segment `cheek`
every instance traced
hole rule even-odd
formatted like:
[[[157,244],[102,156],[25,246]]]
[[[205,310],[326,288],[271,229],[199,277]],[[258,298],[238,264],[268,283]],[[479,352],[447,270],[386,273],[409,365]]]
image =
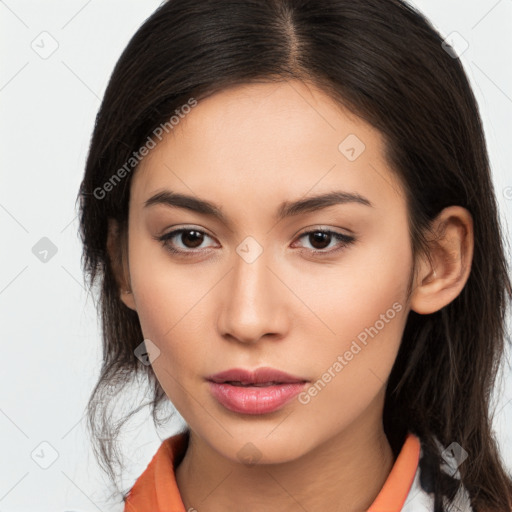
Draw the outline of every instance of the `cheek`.
[[[206,269],[203,277],[197,266],[184,264],[177,264],[159,242],[152,239],[140,229],[134,229],[130,236],[129,258],[130,276],[138,314],[144,335],[150,339],[163,340],[173,335],[175,331],[181,327],[182,322],[188,323],[189,328],[196,326],[195,322],[191,323],[189,316],[213,282]]]
[[[167,279],[153,280],[147,279],[139,287],[140,295],[137,296],[137,310],[144,337],[150,339],[158,348],[158,355],[152,362],[152,367],[157,379],[171,402],[180,412],[193,410],[197,405],[193,398],[195,394],[194,390],[199,383],[200,375],[205,359],[204,333],[199,333],[200,326],[204,324],[205,312],[200,301],[201,294],[186,296],[176,292],[175,286],[165,286],[177,284],[176,279],[172,282]]]
[[[205,373],[203,369],[212,345],[204,341],[211,331],[206,325],[206,319],[212,317],[208,295],[219,279],[207,265],[200,268],[193,265],[176,265],[159,245],[153,241],[148,241],[134,233],[131,238],[132,244],[130,248],[130,275],[139,319],[144,338],[152,341],[158,348],[158,355],[152,362],[152,367],[159,382],[169,398],[179,410],[188,410],[195,405],[186,390],[194,387]]]
[[[393,301],[394,293],[387,294],[380,288],[380,300],[360,301],[356,315],[345,315],[341,309],[337,317],[331,320],[337,334],[329,339],[316,340],[315,346],[321,349],[309,349],[308,360],[315,369],[316,378],[299,398],[299,403],[304,406],[301,420],[314,428],[321,422],[332,435],[341,428],[347,428],[356,418],[364,417],[365,411],[376,419],[381,413],[380,409],[371,407],[381,397],[398,352],[406,318],[406,309],[400,301]]]
[[[314,362],[317,379],[310,396],[304,396],[304,402],[309,402],[313,409],[324,409],[330,404],[332,413],[343,417],[349,410],[354,413],[367,406],[385,384],[397,355],[407,317],[406,296],[412,257],[406,237],[390,236],[381,237],[370,246],[347,256],[339,266],[334,267],[324,278],[325,286],[313,289],[306,279],[300,293],[309,299],[308,305],[322,319],[323,325],[314,320],[315,330],[305,322],[302,327],[310,332],[309,337],[315,336],[314,331],[326,334],[320,342],[316,333],[315,354],[309,360]]]
[[[399,331],[403,319],[399,312],[406,310],[406,297],[412,263],[412,255],[405,222],[399,226],[394,222],[395,228],[385,230],[377,228],[362,241],[346,250],[335,264],[309,266],[300,276],[287,275],[288,281],[296,284],[295,292],[302,298],[316,318],[308,314],[308,321],[301,324],[301,328],[308,329],[312,326],[327,337],[341,340],[341,345],[336,345],[336,349],[343,349],[343,344],[363,333],[360,338],[364,340],[365,329],[369,328],[377,322],[383,337],[389,336],[394,339]],[[329,344],[322,344],[320,348],[324,347],[329,350]]]

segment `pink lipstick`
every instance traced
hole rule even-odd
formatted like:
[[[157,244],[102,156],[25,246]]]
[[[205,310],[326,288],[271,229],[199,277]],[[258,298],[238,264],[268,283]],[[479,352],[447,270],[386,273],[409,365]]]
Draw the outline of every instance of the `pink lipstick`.
[[[234,412],[245,414],[263,414],[277,411],[298,394],[306,387],[308,380],[301,377],[297,377],[269,367],[264,367],[251,371],[237,368],[221,372],[207,377],[211,393],[221,405]]]

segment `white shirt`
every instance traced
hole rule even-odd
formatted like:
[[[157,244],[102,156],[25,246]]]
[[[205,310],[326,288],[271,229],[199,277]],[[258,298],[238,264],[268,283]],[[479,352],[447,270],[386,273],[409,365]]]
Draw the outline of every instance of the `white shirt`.
[[[421,487],[420,480],[420,466],[418,465],[413,482],[401,512],[433,512],[434,508],[434,499],[433,494],[429,494]],[[450,508],[448,508],[448,499],[444,501],[445,508],[451,512],[473,512],[470,502],[469,495],[465,489],[461,486]],[[460,479],[460,475],[458,471],[454,472],[444,470],[449,474]],[[420,460],[423,454],[423,449],[420,449]]]

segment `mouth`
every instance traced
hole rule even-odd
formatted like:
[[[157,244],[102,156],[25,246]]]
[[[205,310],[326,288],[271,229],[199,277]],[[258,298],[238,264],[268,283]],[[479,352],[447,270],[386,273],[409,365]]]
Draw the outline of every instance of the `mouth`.
[[[277,411],[290,401],[305,388],[309,380],[294,376],[272,368],[259,368],[253,372],[248,370],[240,369],[232,369],[207,377],[210,391],[219,404],[230,411],[242,414],[265,414]]]

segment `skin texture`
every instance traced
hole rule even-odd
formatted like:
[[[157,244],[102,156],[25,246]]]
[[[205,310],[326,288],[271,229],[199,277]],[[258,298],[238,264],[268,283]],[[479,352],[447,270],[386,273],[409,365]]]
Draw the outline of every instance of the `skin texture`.
[[[402,187],[385,160],[383,140],[378,131],[341,107],[316,87],[296,81],[235,86],[201,101],[141,163],[133,178],[130,194],[127,265],[118,269],[121,297],[126,306],[137,311],[144,335],[161,351],[151,365],[165,392],[192,430],[189,448],[177,471],[177,480],[185,505],[201,512],[278,510],[285,511],[365,511],[379,493],[395,460],[381,424],[385,387],[399,347],[409,310],[427,314],[441,309],[460,293],[469,275],[473,246],[473,227],[470,213],[457,205],[443,210],[433,226],[442,236],[432,247],[432,264],[422,256],[413,268],[407,209]],[[353,356],[307,404],[295,399],[276,412],[253,417],[225,410],[210,393],[205,376],[234,367],[253,369],[268,365],[316,383],[366,330],[383,322],[384,326]],[[370,201],[372,206],[355,203],[338,204],[276,221],[275,215],[282,203],[336,190],[356,193]],[[230,223],[190,210],[162,205],[143,207],[146,200],[163,189],[186,194],[216,203]],[[189,257],[173,255],[156,237],[180,228],[194,228],[206,234],[195,243],[179,234],[173,238],[174,246],[190,253]],[[344,247],[333,237],[321,243],[303,232],[324,229],[355,237],[355,242]],[[337,147],[352,133],[366,146],[353,162]],[[263,249],[255,260],[249,263],[236,250],[248,235]],[[255,452],[255,465],[244,465],[240,450]],[[112,222],[109,249],[117,243]],[[413,294],[407,302],[407,286],[413,277]]]

